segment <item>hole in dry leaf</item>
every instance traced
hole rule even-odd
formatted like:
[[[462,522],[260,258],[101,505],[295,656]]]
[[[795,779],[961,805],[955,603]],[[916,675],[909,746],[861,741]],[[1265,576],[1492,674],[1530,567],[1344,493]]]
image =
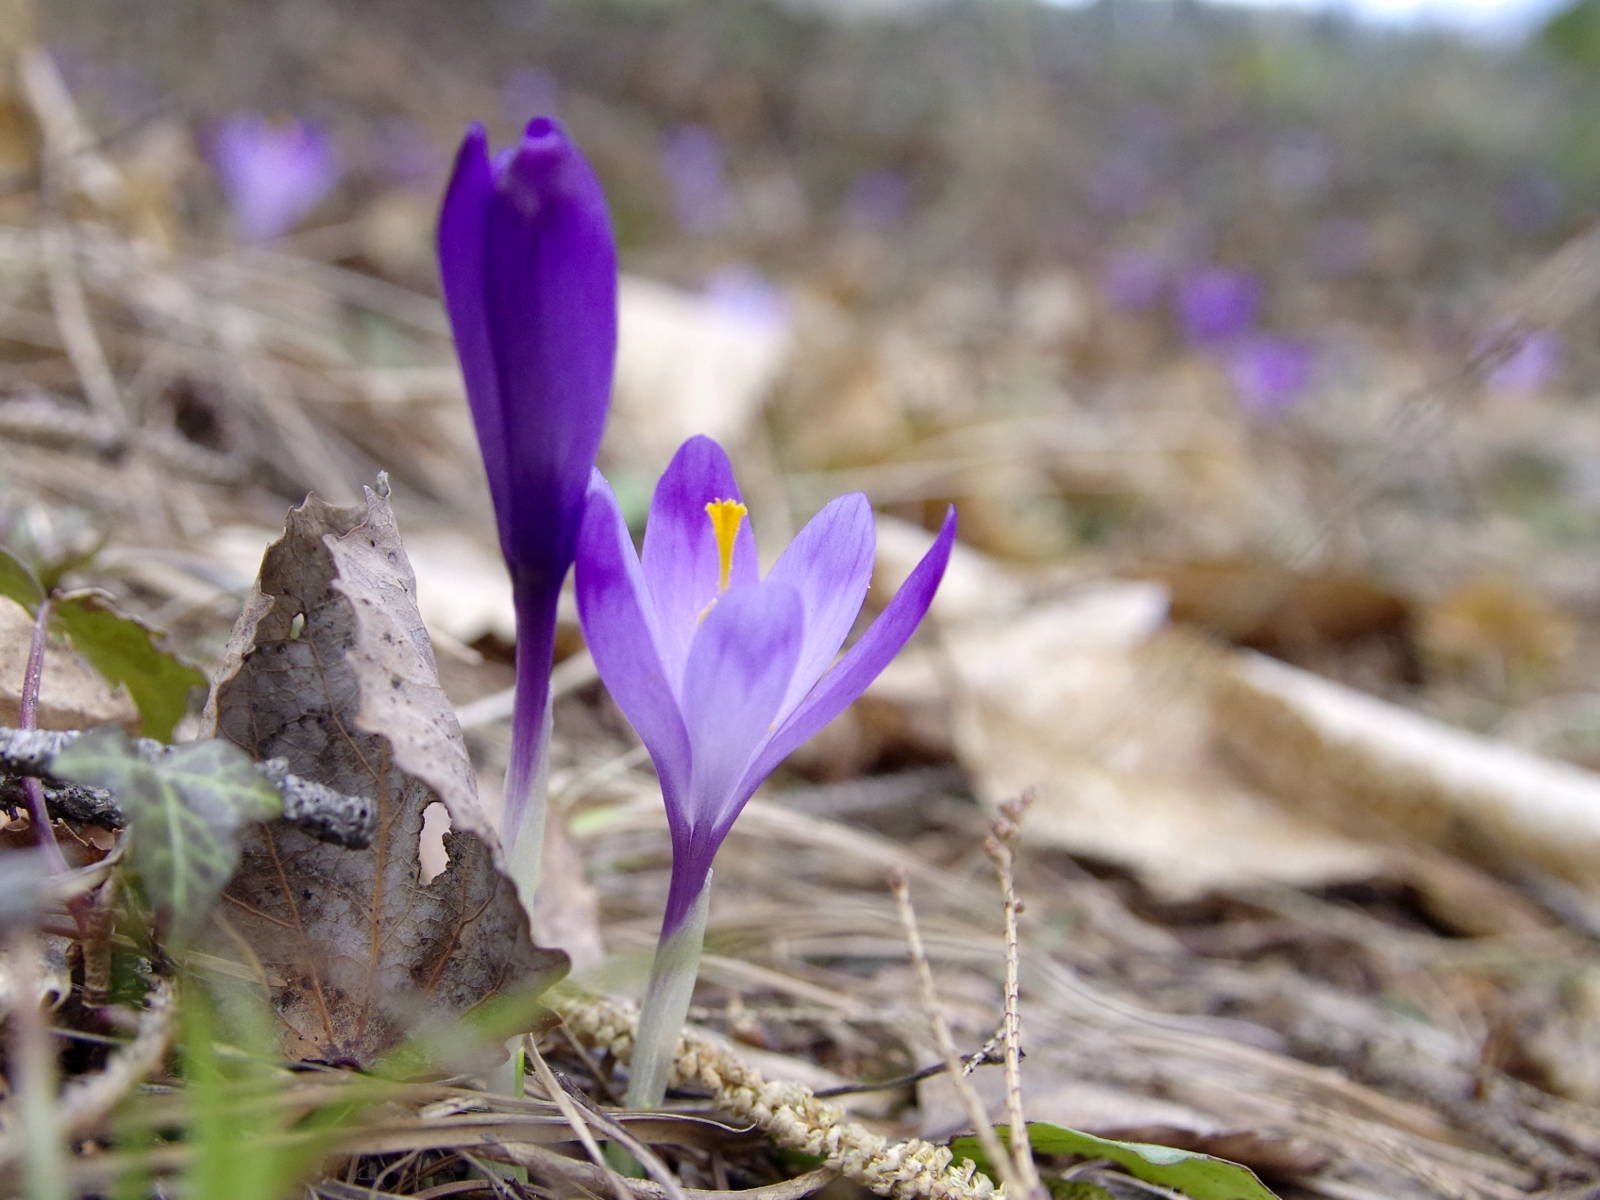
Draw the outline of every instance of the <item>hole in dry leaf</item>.
[[[422,829],[419,839],[418,855],[419,869],[419,883],[426,886],[447,869],[450,860],[444,845],[444,838],[451,828],[449,813],[442,803],[435,801],[424,808]]]

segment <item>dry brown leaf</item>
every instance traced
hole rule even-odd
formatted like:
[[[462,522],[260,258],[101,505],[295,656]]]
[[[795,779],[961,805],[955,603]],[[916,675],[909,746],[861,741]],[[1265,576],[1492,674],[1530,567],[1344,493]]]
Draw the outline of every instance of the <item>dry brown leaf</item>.
[[[957,679],[955,734],[959,753],[986,802],[999,803],[1031,789],[1036,799],[1028,821],[1029,838],[1134,868],[1152,889],[1170,896],[1192,895],[1216,887],[1273,882],[1303,884],[1361,877],[1381,867],[1381,855],[1254,787],[1221,750],[1208,680],[1220,651],[1179,631],[1161,628],[1165,604],[1159,587],[1122,583],[1034,603],[1020,613],[999,612],[958,624],[949,631],[948,651]]]
[[[1305,661],[1320,650],[1339,652],[1358,640],[1374,638],[1392,641],[1402,656],[1408,655],[1412,613],[1407,598],[1365,574],[1334,570],[1303,570],[1240,558],[1228,558],[1140,564],[1128,573],[1162,583],[1169,590],[1172,620],[1204,628],[1232,642],[1295,661]]]
[[[449,1015],[517,982],[558,977],[567,967],[564,953],[537,948],[502,855],[492,814],[480,800],[456,718],[437,682],[433,654],[416,605],[415,585],[386,499],[368,490],[366,504],[343,509],[312,498],[290,512],[284,536],[267,550],[258,582],[216,674],[208,713],[219,733],[259,758],[283,755],[294,772],[345,792],[373,797],[378,817],[372,848],[358,852],[323,844],[280,824],[265,826],[245,844],[243,864],[228,891],[226,915],[266,970],[286,1049],[293,1057],[366,1062],[398,1040],[416,1017]],[[418,845],[425,808],[438,800],[451,816],[447,869],[423,885]]]

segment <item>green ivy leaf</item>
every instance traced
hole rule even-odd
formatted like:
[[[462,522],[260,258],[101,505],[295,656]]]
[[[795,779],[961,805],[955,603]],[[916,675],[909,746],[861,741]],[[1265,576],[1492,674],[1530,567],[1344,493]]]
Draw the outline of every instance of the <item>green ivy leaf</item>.
[[[1027,1127],[1030,1145],[1036,1153],[1110,1159],[1137,1179],[1179,1191],[1193,1200],[1277,1200],[1252,1171],[1241,1165],[1207,1155],[1151,1144],[1110,1140],[1048,1123],[1030,1122]],[[951,1151],[959,1158],[972,1158],[982,1169],[989,1170],[976,1137],[965,1137],[952,1140]],[[1009,1143],[1009,1128],[997,1125],[996,1132]]]
[[[56,756],[52,768],[56,776],[113,791],[129,822],[129,859],[170,941],[181,944],[198,927],[233,874],[240,856],[239,830],[247,823],[281,815],[282,799],[241,749],[219,739],[176,746],[166,758],[153,763],[140,758],[120,729],[104,728],[87,733]]]
[[[22,562],[8,551],[0,547],[0,594],[16,601],[31,613],[36,611],[37,605],[45,597],[45,589],[31,570]]]
[[[63,594],[54,603],[55,624],[70,640],[75,648],[108,682],[125,685],[140,715],[144,734],[159,740],[170,740],[176,724],[187,711],[190,689],[205,686],[205,678],[200,671],[157,647],[158,633],[135,619],[118,612],[105,592],[86,589]]]

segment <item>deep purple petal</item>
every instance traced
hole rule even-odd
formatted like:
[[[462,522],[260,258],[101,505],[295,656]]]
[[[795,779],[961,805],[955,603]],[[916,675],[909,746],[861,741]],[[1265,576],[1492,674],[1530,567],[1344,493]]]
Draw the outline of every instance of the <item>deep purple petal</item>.
[[[683,819],[681,798],[687,795],[691,774],[690,742],[674,694],[665,674],[641,569],[629,532],[608,483],[595,471],[580,536],[576,576],[576,593],[581,624],[596,667],[610,694],[648,749],[659,775],[675,840],[688,831]]]
[[[780,762],[840,713],[870,685],[911,637],[930,605],[945,570],[956,533],[956,513],[952,507],[934,543],[878,618],[782,723],[745,772],[735,792],[737,806],[723,818],[729,825],[741,805]]]
[[[497,167],[483,216],[482,289],[499,396],[505,499],[512,511],[501,518],[503,551],[514,569],[543,574],[545,585],[558,589],[572,558],[583,502],[609,404],[616,343],[616,257],[605,200],[592,170],[556,122],[542,117],[530,123],[520,144]]]
[[[718,594],[720,552],[706,505],[715,500],[742,500],[728,457],[715,440],[700,435],[685,442],[678,450],[655,490],[644,540],[642,563],[655,611],[668,678],[680,682],[701,614]],[[756,545],[747,519],[735,539],[730,588],[754,583],[758,576]]]
[[[437,242],[444,297],[464,378],[470,408],[487,475],[502,544],[506,543],[510,504],[507,489],[505,425],[483,285],[486,217],[493,184],[484,131],[480,125],[471,126],[458,152],[441,211]]]
[[[590,167],[557,123],[541,118],[530,123],[520,144],[490,160],[482,128],[470,128],[459,152],[443,205],[437,241],[443,288],[494,506],[501,547],[511,575],[518,621],[517,694],[508,778],[506,832],[514,833],[530,796],[541,756],[557,597],[573,557],[593,463],[609,403],[616,336],[616,259],[604,197]]]
[[[787,547],[768,575],[768,579],[789,583],[799,591],[805,611],[805,639],[780,713],[788,714],[830,666],[858,616],[870,582],[875,550],[875,527],[870,505],[864,494],[856,493],[836,498],[814,516]]]
[[[693,758],[693,775],[689,798],[689,825],[695,829],[719,824],[724,813],[737,804],[736,789],[748,765],[771,734],[804,641],[804,611],[799,591],[787,583],[771,581],[732,589],[719,596],[699,628],[690,649],[679,698]]]

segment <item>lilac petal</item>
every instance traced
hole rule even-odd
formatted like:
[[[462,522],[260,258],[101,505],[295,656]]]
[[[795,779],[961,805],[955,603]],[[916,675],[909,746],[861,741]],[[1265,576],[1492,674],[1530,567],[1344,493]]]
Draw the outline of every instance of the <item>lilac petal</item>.
[[[504,496],[514,499],[513,512],[502,518],[503,550],[512,566],[542,577],[541,585],[557,588],[571,562],[584,498],[608,407],[616,342],[616,258],[605,201],[595,174],[555,121],[543,118],[531,121],[521,142],[499,168],[483,215],[482,294],[497,381],[503,445]]]
[[[832,663],[859,614],[870,582],[875,550],[875,528],[870,503],[862,493],[837,497],[813,517],[785,550],[766,578],[791,584],[799,591],[805,611],[805,639],[780,712],[790,713]]]
[[[715,500],[742,500],[727,454],[713,439],[699,435],[686,441],[678,450],[655,490],[644,540],[642,564],[653,602],[669,679],[680,681],[701,614],[718,594],[720,557],[716,537],[705,505]],[[735,538],[730,587],[753,584],[759,575],[754,537],[746,519]]]
[[[644,579],[628,529],[609,485],[595,470],[580,535],[575,585],[581,624],[598,671],[612,697],[647,747],[660,777],[674,839],[686,834],[680,798],[688,794],[691,773],[690,738],[664,670]]]
[[[772,581],[736,588],[720,595],[696,633],[686,664],[680,699],[694,762],[687,824],[696,829],[718,825],[724,813],[739,802],[734,792],[749,763],[769,736],[792,677],[804,640],[804,611],[799,590],[783,582]]]
[[[884,669],[912,635],[929,607],[945,570],[956,533],[956,513],[951,508],[934,543],[878,618],[782,723],[743,774],[735,793],[738,799],[723,821],[729,825],[746,799],[779,763],[852,703]]]
[[[210,159],[229,200],[234,227],[243,241],[266,241],[286,233],[332,189],[343,173],[328,134],[318,125],[300,120],[274,125],[258,114],[240,114],[228,118],[218,127],[210,148]]]
[[[437,239],[443,291],[480,448],[482,452],[502,544],[507,543],[507,523],[511,509],[507,488],[505,422],[483,289],[486,213],[493,186],[485,133],[480,125],[471,126],[458,152],[442,208]]]

